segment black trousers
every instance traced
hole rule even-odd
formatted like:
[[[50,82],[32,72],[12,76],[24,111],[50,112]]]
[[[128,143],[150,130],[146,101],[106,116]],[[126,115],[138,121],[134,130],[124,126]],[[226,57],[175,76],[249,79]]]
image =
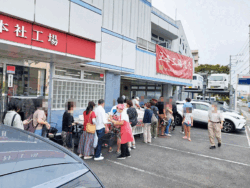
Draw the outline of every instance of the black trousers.
[[[130,152],[129,152],[127,143],[125,144],[121,144],[121,156],[124,157],[130,156]]]

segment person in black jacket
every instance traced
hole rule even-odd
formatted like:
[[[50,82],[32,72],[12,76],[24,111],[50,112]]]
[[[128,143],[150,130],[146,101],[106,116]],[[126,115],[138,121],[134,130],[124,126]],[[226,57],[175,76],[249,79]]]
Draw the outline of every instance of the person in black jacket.
[[[143,131],[144,143],[151,143],[151,120],[153,113],[153,111],[151,109],[151,103],[146,103],[146,110],[145,110],[143,119],[144,127]]]
[[[63,146],[71,150],[72,152],[74,149],[74,145],[72,137],[73,126],[75,125],[73,115],[74,103],[72,102],[68,102],[67,104],[67,108],[63,115],[62,126],[62,131],[61,135],[63,142]]]
[[[133,133],[136,127],[138,120],[137,121],[138,115],[137,111],[133,106],[133,104],[131,100],[128,100],[127,103],[127,113],[129,117],[129,121],[131,125],[132,129],[132,133]],[[133,135],[133,139],[132,146],[131,148],[131,142],[129,142],[129,148],[136,149],[135,143],[135,139]]]

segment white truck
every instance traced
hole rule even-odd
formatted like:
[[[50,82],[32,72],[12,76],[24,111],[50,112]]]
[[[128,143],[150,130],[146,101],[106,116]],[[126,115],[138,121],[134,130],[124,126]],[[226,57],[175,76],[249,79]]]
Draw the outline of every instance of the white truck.
[[[208,89],[222,89],[224,90],[228,89],[229,78],[227,74],[211,74],[211,75],[208,79]]]

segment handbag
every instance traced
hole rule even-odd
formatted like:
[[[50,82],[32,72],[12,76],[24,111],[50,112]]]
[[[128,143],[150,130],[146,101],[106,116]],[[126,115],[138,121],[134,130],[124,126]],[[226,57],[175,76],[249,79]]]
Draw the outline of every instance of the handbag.
[[[90,133],[94,134],[96,130],[96,125],[90,123],[91,121],[90,122],[91,118],[91,115],[92,111],[89,116],[89,121],[86,126],[86,132],[89,133]]]
[[[98,138],[97,133],[95,133],[94,140],[93,147],[96,148],[98,144]]]
[[[151,123],[154,123],[158,121],[158,120],[155,115],[154,112],[151,119]]]

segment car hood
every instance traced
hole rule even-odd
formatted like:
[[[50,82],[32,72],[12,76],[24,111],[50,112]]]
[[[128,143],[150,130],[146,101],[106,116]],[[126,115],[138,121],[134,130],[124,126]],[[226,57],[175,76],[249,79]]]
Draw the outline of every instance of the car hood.
[[[28,169],[42,167],[46,166],[64,164],[83,163],[82,160],[78,159],[76,155],[69,152],[59,145],[31,133],[15,128],[3,125],[0,125],[0,176],[2,175],[9,174],[14,172],[21,171]]]
[[[236,114],[238,113],[232,112],[227,112],[229,111],[225,112],[222,114],[226,115],[239,118],[240,119],[245,119],[245,117],[241,115]]]

